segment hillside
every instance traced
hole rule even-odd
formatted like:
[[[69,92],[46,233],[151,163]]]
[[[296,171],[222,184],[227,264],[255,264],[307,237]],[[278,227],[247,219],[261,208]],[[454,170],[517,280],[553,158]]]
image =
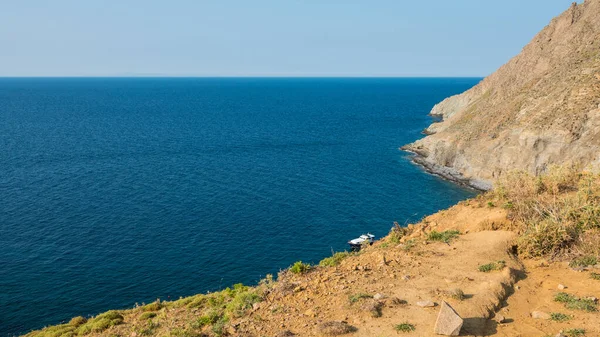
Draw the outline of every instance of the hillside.
[[[598,301],[600,294],[600,175],[553,168],[550,174],[538,178],[521,172],[502,182],[496,190],[442,211],[406,228],[394,227],[388,236],[356,253],[337,253],[314,267],[298,262],[280,273],[276,281],[269,276],[254,287],[236,285],[217,293],[201,294],[169,302],[156,302],[125,310],[115,310],[90,318],[76,317],[64,324],[29,333],[27,337],[119,336],[123,337],[160,336],[190,337],[211,336],[281,337],[288,336],[393,336],[405,334],[417,336],[434,336],[439,313],[449,304],[461,318],[456,331],[469,336],[553,336],[563,330],[562,336],[597,336],[600,332]]]
[[[600,161],[600,0],[587,0],[581,4],[574,3],[567,11],[555,18],[515,57],[477,85],[464,93],[446,99],[432,109],[431,114],[441,116],[443,121],[431,125],[427,130],[428,136],[403,148],[417,154],[415,161],[432,171],[453,180],[465,183],[481,189],[489,189],[493,181],[512,169],[524,170],[534,174],[544,172],[549,165],[571,163],[584,167],[590,165],[597,166]]]

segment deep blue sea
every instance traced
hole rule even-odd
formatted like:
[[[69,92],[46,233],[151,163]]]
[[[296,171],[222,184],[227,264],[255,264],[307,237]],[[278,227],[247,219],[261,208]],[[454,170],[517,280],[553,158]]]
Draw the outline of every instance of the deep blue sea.
[[[474,195],[473,191],[462,188],[423,172],[398,148],[423,136],[419,133],[432,122],[428,114],[433,105],[448,96],[465,91],[481,79],[461,78],[433,79],[282,79],[232,78],[128,79],[124,78],[0,79],[0,336],[23,333],[50,324],[56,324],[78,315],[91,315],[161,298],[167,300],[214,290],[239,282],[252,283],[297,261],[316,262],[336,251],[344,250],[348,240],[368,231],[380,237],[387,234],[393,222],[408,223]]]

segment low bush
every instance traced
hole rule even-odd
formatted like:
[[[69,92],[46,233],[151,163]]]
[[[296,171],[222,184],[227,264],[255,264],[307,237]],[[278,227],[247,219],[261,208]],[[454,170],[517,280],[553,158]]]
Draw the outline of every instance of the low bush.
[[[160,300],[158,300],[154,302],[143,306],[141,307],[142,311],[146,312],[153,311],[157,311],[161,309],[162,307]]]
[[[154,312],[144,312],[140,317],[140,319],[144,320],[151,319],[157,316],[158,315]]]
[[[591,278],[595,280],[599,280],[600,282],[600,273],[596,273],[592,272],[590,275]]]
[[[433,241],[438,241],[448,243],[453,239],[457,237],[460,233],[459,231],[455,230],[449,230],[441,232],[438,232],[434,230],[428,234],[428,240]]]
[[[358,330],[344,321],[330,321],[320,324],[318,327],[319,332],[324,335],[331,336],[336,336],[350,333]]]
[[[490,272],[496,270],[503,270],[506,265],[505,261],[496,261],[498,262],[493,262],[479,266],[478,269],[481,272]]]
[[[76,316],[78,317],[73,317],[68,323],[70,326],[77,327],[87,322],[87,319],[81,316]]]
[[[414,325],[407,322],[403,322],[405,323],[398,324],[394,326],[394,329],[399,332],[403,332],[406,333],[414,331],[416,329]]]
[[[389,241],[392,243],[397,244],[399,243],[401,238],[406,235],[406,229],[400,226],[398,222],[394,222],[394,225],[391,230],[388,237],[389,237]]]
[[[492,202],[508,205],[509,218],[513,219],[518,228],[520,235],[518,242],[519,255],[527,257],[556,256],[569,251],[574,244],[580,244],[582,234],[588,231],[600,229],[600,175],[587,172],[581,172],[577,166],[550,167],[545,174],[536,177],[524,172],[516,171],[507,173],[497,182],[494,190],[483,197]]]
[[[594,256],[584,256],[573,259],[569,264],[570,267],[582,267],[593,266],[597,264],[598,264],[598,260],[599,259]]]
[[[584,329],[574,328],[576,329],[570,329],[564,332],[569,337],[578,337],[583,336],[586,334],[586,330]]]
[[[362,299],[372,298],[373,296],[369,294],[363,293],[358,293],[349,296],[349,302],[351,303],[355,303]]]
[[[554,321],[561,322],[567,321],[571,319],[571,316],[561,313],[560,313],[552,312],[554,313],[550,313],[550,319]]]
[[[337,252],[332,256],[324,259],[319,262],[319,266],[326,267],[331,266],[335,266],[339,265],[342,260],[351,255],[347,252]]]
[[[570,309],[587,311],[588,312],[593,312],[598,311],[597,305],[593,300],[589,299],[580,298],[573,295],[566,293],[562,292],[555,295],[554,300],[557,302],[564,303],[566,308]]]
[[[311,267],[309,264],[306,264],[301,261],[297,261],[290,267],[290,271],[295,274],[301,274],[305,273],[309,271]]]

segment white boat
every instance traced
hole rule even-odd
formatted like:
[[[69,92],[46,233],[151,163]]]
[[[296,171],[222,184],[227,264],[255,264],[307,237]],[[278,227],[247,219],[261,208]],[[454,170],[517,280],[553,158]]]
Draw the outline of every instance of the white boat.
[[[362,245],[367,244],[372,245],[374,241],[375,236],[369,233],[362,235],[355,239],[348,241],[348,243],[353,251],[359,251],[362,246]]]

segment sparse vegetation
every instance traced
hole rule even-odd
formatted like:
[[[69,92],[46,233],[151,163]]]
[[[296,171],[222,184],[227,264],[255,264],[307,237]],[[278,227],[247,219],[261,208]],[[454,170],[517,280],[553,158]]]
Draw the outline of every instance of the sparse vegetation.
[[[567,321],[571,319],[571,316],[562,313],[552,312],[554,313],[550,313],[550,319],[554,321],[561,322]]]
[[[592,266],[598,264],[598,260],[599,259],[594,256],[584,256],[573,259],[569,264],[570,267],[583,267]]]
[[[586,332],[584,329],[574,328],[576,329],[570,329],[564,332],[569,337],[576,337],[583,336],[587,333]]]
[[[331,266],[335,266],[339,265],[342,260],[351,255],[351,253],[347,252],[336,252],[330,257],[324,259],[319,262],[319,266],[326,267]]]
[[[309,271],[311,267],[309,264],[304,263],[301,261],[297,261],[290,267],[290,271],[295,274],[301,274],[305,273]]]
[[[403,322],[405,323],[398,324],[394,326],[394,329],[399,332],[409,333],[410,332],[415,331],[415,329],[416,329],[414,325],[407,322]]]
[[[449,230],[441,232],[438,232],[434,230],[428,234],[428,240],[433,241],[438,241],[448,243],[453,239],[457,237],[460,233],[459,231],[455,230]]]
[[[403,236],[406,235],[406,229],[400,226],[398,222],[394,222],[394,225],[391,230],[388,236],[390,242],[396,244],[398,244]]]
[[[581,235],[587,231],[600,229],[600,175],[592,173],[583,173],[576,167],[556,167],[550,168],[546,174],[536,177],[524,172],[516,171],[506,174],[497,184],[495,190],[487,194],[487,198],[491,201],[508,205],[509,217],[515,220],[521,234],[518,243],[519,254],[526,257],[555,256],[568,251],[575,243],[580,242]]]
[[[70,326],[77,327],[87,322],[87,319],[81,316],[76,316],[78,317],[73,317],[68,323]]]
[[[321,334],[329,336],[336,336],[350,333],[358,330],[344,321],[329,321],[331,322],[326,322],[319,325],[318,328]]]
[[[557,302],[564,303],[566,308],[570,309],[587,311],[588,312],[593,312],[598,311],[597,305],[593,300],[589,299],[580,298],[570,294],[562,292],[559,293],[554,296],[554,300]]]
[[[157,316],[158,315],[154,312],[145,312],[139,317],[143,320],[151,319]]]
[[[349,296],[349,302],[351,303],[355,303],[362,299],[370,298],[374,297],[372,295],[365,293],[358,293]]]
[[[160,300],[158,300],[154,302],[143,306],[141,308],[144,312],[155,311],[157,311],[161,309],[162,307]]]
[[[455,289],[450,290],[449,294],[451,298],[452,298],[459,301],[463,301],[466,297],[465,293],[459,288],[455,288]]]
[[[590,275],[591,278],[595,280],[599,280],[600,282],[600,273],[596,273],[592,272]]]
[[[490,272],[496,270],[500,270],[504,269],[506,265],[505,261],[496,261],[498,262],[493,262],[479,266],[478,269],[481,272]]]

